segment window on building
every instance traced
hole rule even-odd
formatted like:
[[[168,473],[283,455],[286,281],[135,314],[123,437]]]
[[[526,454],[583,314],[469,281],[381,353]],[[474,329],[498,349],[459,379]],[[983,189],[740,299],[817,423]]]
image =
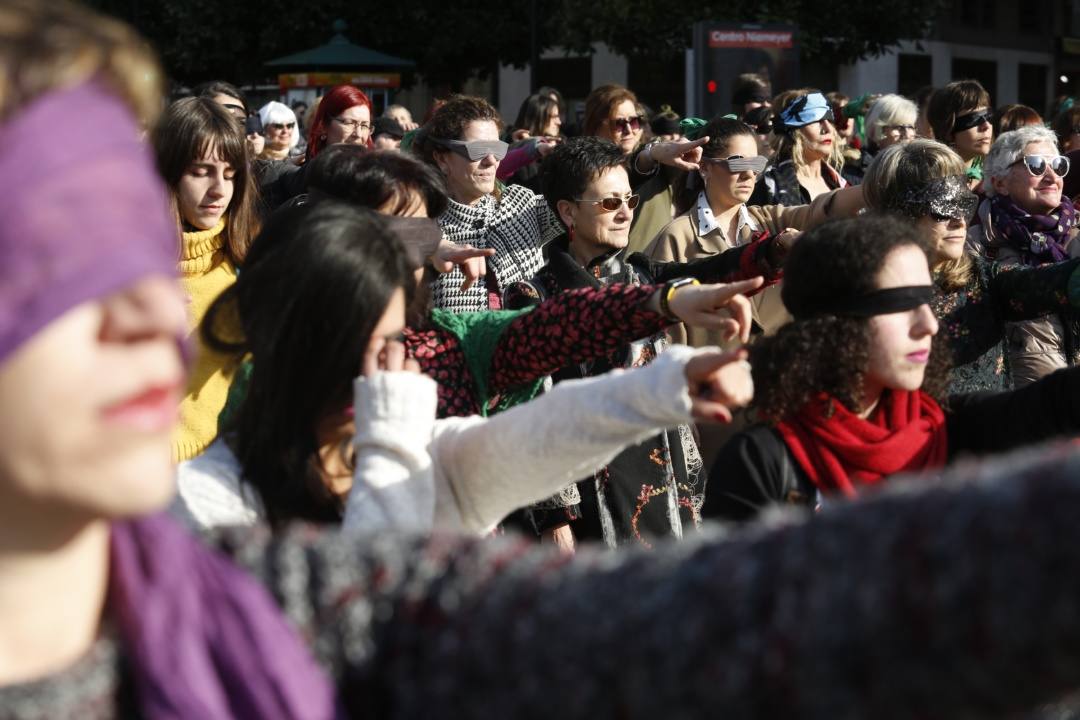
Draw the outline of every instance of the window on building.
[[[1018,102],[1033,108],[1041,114],[1046,113],[1048,105],[1046,90],[1048,68],[1044,65],[1020,63],[1018,69],[1018,83],[1019,87]]]
[[[918,90],[932,83],[932,57],[928,55],[909,54],[901,53],[898,57],[898,69],[897,92],[902,95],[909,97],[914,96]]]
[[[1021,33],[1030,34],[1042,34],[1046,29],[1048,15],[1047,14],[1047,5],[1041,2],[1033,2],[1029,3],[1017,3],[1018,19],[1018,28]]]
[[[957,22],[975,29],[994,29],[996,25],[996,11],[998,3],[988,0],[962,0],[954,5]]]
[[[980,82],[991,96],[991,106],[994,105],[997,94],[997,61],[977,60],[954,57],[952,60],[951,75],[952,80],[974,79]]]

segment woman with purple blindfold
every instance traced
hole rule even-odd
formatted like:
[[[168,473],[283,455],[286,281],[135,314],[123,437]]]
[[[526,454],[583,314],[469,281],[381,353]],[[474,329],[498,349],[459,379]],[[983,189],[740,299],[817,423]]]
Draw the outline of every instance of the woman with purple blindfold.
[[[1003,348],[1007,322],[1026,320],[1072,309],[1080,304],[1080,296],[1074,290],[1080,277],[1074,278],[1080,259],[1039,266],[1008,266],[987,260],[983,254],[971,252],[967,245],[969,227],[980,201],[969,189],[964,163],[956,153],[939,142],[919,139],[881,151],[871,166],[862,186],[869,208],[915,223],[930,243],[929,255],[937,292],[932,305],[942,325],[942,339],[952,355],[951,393],[1012,388],[1012,383]]]
[[[806,90],[784,92],[773,101],[773,108],[778,110],[774,115],[770,142],[775,151],[771,163],[759,178],[753,194],[749,201],[752,205],[773,205],[796,206],[807,204],[822,195],[848,184],[840,175],[844,160],[830,102],[819,92]]]

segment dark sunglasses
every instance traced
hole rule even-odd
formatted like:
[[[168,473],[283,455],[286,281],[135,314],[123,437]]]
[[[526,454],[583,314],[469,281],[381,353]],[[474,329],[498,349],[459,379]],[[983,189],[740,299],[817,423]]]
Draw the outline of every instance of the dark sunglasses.
[[[638,131],[641,127],[642,116],[633,116],[628,118],[617,118],[612,121],[612,125],[617,129],[621,130]]]
[[[619,197],[608,197],[597,200],[577,199],[574,201],[580,203],[596,204],[600,205],[603,210],[607,212],[613,212],[619,210],[622,206],[624,202],[629,210],[634,210],[640,202],[640,196],[635,194],[627,198]]]
[[[727,158],[702,158],[701,162],[717,165],[726,168],[731,174],[737,174],[749,171],[759,175],[765,168],[768,161],[764,156],[757,156],[748,158],[738,155],[734,155]]]
[[[1048,167],[1059,177],[1063,177],[1068,174],[1070,167],[1070,162],[1068,158],[1063,156],[1026,155],[1011,164],[1014,165],[1023,163],[1032,177],[1040,177],[1044,175]]]
[[[294,122],[287,123],[271,123],[267,126],[272,130],[280,131],[286,129],[291,130],[295,127],[296,123]]]
[[[992,124],[992,114],[988,109],[980,112],[973,112],[957,117],[953,126],[953,132],[958,132],[977,127],[985,123]]]
[[[474,141],[446,140],[438,138],[430,138],[433,142],[473,162],[479,161],[491,154],[497,160],[501,161],[507,154],[509,145],[501,141],[484,141],[480,140]]]

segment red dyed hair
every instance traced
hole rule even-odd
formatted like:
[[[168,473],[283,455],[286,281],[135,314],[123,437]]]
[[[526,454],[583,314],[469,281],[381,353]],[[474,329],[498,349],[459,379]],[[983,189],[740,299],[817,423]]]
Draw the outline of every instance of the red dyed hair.
[[[306,160],[311,161],[326,146],[326,140],[327,126],[330,120],[352,107],[357,106],[366,106],[374,121],[371,101],[363,91],[351,85],[339,85],[332,88],[323,96],[312,120],[309,135],[306,154]],[[370,147],[371,142],[369,137],[368,143]]]

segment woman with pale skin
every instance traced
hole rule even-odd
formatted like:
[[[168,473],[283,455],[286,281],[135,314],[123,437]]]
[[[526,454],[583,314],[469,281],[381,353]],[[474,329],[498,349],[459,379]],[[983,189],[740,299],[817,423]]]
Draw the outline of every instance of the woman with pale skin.
[[[962,455],[994,453],[1080,430],[1080,415],[1071,402],[1058,401],[1080,390],[1080,372],[1053,375],[1028,390],[950,398],[945,410],[938,401],[946,396],[948,356],[936,338],[940,325],[931,304],[936,292],[923,238],[917,226],[877,217],[836,221],[807,232],[793,250],[786,269],[783,299],[795,319],[776,334],[755,344],[750,352],[759,391],[755,399],[756,415],[766,421],[733,437],[716,461],[705,505],[704,515],[739,521],[752,519],[768,506],[785,504],[814,509],[873,490],[899,474],[935,472]]]
[[[299,144],[300,134],[297,119],[294,112],[288,106],[276,101],[271,101],[258,110],[263,127],[266,140],[264,148],[259,158],[265,160],[282,161],[288,159],[292,150]]]
[[[964,80],[951,83],[933,92],[927,104],[927,119],[933,131],[934,138],[952,148],[962,160],[972,189],[977,190],[982,182],[982,163],[991,148],[993,137],[993,110],[991,106],[989,93],[975,80]]]
[[[984,164],[984,186],[987,197],[980,205],[976,223],[969,230],[969,245],[975,252],[985,254],[1002,263],[1029,266],[1058,262],[1080,255],[1076,210],[1071,200],[1063,195],[1064,177],[1070,170],[1069,159],[1059,153],[1054,132],[1040,125],[1024,127],[1001,135],[994,144]],[[1080,358],[1080,315],[1069,309],[1040,318],[1008,324],[1006,330],[1009,367],[1014,386],[1026,385],[1058,369],[1075,364]]]
[[[425,126],[415,146],[420,157],[438,170],[444,177],[450,202],[439,221],[448,239],[460,245],[467,244],[480,249],[494,248],[497,253],[488,259],[484,283],[468,287],[461,272],[455,269],[438,277],[432,285],[434,306],[456,312],[475,311],[498,308],[502,291],[512,283],[531,278],[543,265],[540,247],[562,233],[562,226],[543,197],[520,185],[498,188],[496,184],[500,163],[508,152],[508,145],[500,140],[501,120],[496,110],[483,99],[466,96],[455,96],[442,105]],[[660,163],[693,168],[692,153],[705,139],[692,143],[660,143],[648,161],[651,168]]]
[[[1070,291],[1073,274],[1080,264],[1080,258],[1039,266],[1006,266],[968,249],[968,226],[978,210],[979,198],[969,190],[964,162],[950,149],[935,141],[919,139],[883,150],[872,165],[862,186],[869,208],[896,216],[902,222],[913,223],[929,244],[927,249],[936,290],[932,305],[942,326],[942,341],[948,346],[952,364],[950,393],[958,393],[980,390],[999,390],[1013,387],[1003,346],[1007,322],[1026,320],[1072,309],[1080,304],[1080,297]]]
[[[218,414],[224,405],[233,368],[227,356],[209,351],[200,344],[195,330],[213,299],[233,282],[259,226],[255,208],[256,193],[246,155],[242,130],[219,104],[202,98],[187,98],[167,108],[152,135],[159,168],[169,188],[180,239],[180,279],[189,299],[190,329],[199,352],[190,379],[190,385],[181,405],[180,420],[175,439],[174,456],[178,462],[200,455],[216,436]]]
[[[645,119],[639,114],[637,98],[631,91],[624,87],[616,85],[605,85],[594,89],[587,98],[585,104],[585,115],[581,134],[595,136],[610,140],[620,147],[624,154],[629,156],[636,150],[641,142]]]
[[[770,142],[774,149],[774,156],[768,168],[760,177],[750,201],[751,205],[778,205],[793,206],[806,204],[818,197],[848,184],[839,174],[843,159],[835,128],[832,122],[834,112],[822,93],[801,90],[783,93],[774,100],[773,108],[781,108],[774,117]]]
[[[331,89],[323,96],[311,121],[307,148],[305,157],[307,162],[314,159],[322,149],[330,145],[341,144],[352,144],[369,147],[372,128],[372,112],[370,100],[363,91],[350,85],[339,85]]]

